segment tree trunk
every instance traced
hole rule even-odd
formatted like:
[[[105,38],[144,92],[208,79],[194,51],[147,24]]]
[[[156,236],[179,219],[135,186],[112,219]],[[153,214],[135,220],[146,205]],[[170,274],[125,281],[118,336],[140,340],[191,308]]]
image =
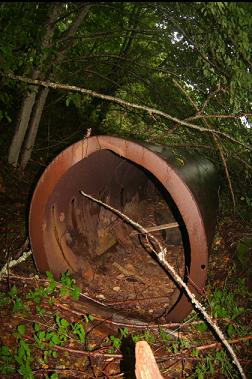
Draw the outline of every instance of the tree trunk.
[[[36,96],[36,92],[27,92],[23,99],[22,105],[19,114],[17,127],[15,131],[14,136],[11,143],[8,156],[8,162],[15,167],[17,167],[20,153],[21,149],[27,130],[29,122]]]
[[[20,120],[14,136],[9,154],[9,163],[16,167],[17,165],[22,145],[29,125],[29,132],[25,144],[21,160],[21,168],[24,170],[31,156],[33,148],[36,138],[42,114],[43,110],[49,90],[50,89],[43,88],[37,96],[36,103],[35,100],[36,94],[34,97],[33,102],[26,113],[22,112],[20,116]],[[66,33],[64,37],[65,42],[64,46],[54,61],[52,67],[47,68],[48,71],[53,70],[53,67],[60,64],[66,53],[72,45],[73,41],[72,37],[75,35],[82,22],[87,16],[92,5],[84,6],[81,11],[77,16],[75,21]],[[57,19],[60,3],[56,3],[50,12],[47,26],[47,30],[42,43],[43,48],[47,48],[51,42],[54,32],[56,19]],[[39,68],[33,76],[33,79],[37,79],[41,74],[43,80],[42,67],[43,62],[42,61]],[[18,155],[17,152],[15,139],[19,140],[18,151]],[[49,79],[53,78],[53,71],[50,72]],[[23,103],[27,102],[26,96]],[[15,157],[15,161],[13,160],[13,156]]]
[[[8,158],[8,162],[15,167],[17,167],[21,150],[27,131],[29,125],[30,119],[35,101],[37,95],[35,91],[31,92],[29,91],[24,94],[24,96],[18,120],[16,129],[11,144],[9,151]],[[55,3],[51,8],[49,12],[48,21],[46,26],[47,28],[41,44],[43,49],[47,48],[53,36],[55,27],[55,23],[57,19],[60,6],[60,3]],[[41,60],[40,65],[34,71],[32,75],[32,79],[37,79],[41,74],[42,66],[44,60]]]
[[[39,126],[44,106],[49,92],[49,88],[42,88],[39,93],[37,97],[35,105],[33,111],[32,116],[29,127],[29,132],[25,142],[25,144],[21,160],[21,168],[24,170],[27,164],[30,159],[31,155],[33,149]]]

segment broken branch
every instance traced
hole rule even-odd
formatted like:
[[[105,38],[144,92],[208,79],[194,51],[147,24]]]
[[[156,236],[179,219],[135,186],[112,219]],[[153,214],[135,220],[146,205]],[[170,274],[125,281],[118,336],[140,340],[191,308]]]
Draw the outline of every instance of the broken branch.
[[[216,322],[206,311],[204,307],[196,298],[187,285],[176,272],[173,266],[172,266],[166,261],[165,256],[166,250],[158,240],[143,227],[139,224],[118,210],[107,204],[97,199],[92,196],[87,194],[83,191],[80,191],[81,195],[103,206],[118,215],[129,223],[141,232],[147,234],[146,238],[155,241],[159,251],[156,251],[152,246],[152,250],[160,263],[168,272],[178,285],[179,287],[183,287],[191,302],[194,306],[203,316],[206,321],[210,325],[226,348],[233,360],[233,362],[237,367],[239,371],[242,378],[246,379],[246,376],[240,363],[232,347],[227,340],[221,330],[218,326]]]

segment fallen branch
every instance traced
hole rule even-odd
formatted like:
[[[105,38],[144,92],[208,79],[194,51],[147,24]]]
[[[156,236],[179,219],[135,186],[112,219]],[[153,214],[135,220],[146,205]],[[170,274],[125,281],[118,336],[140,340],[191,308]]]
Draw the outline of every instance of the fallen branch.
[[[6,263],[2,268],[0,272],[0,278],[5,275],[8,274],[9,269],[23,262],[31,255],[32,255],[32,251],[30,250],[28,251],[23,253],[18,259],[14,260],[12,260]]]
[[[98,356],[106,358],[113,358],[122,359],[123,357],[123,355],[122,354],[118,354],[106,353],[103,351],[101,351],[109,348],[107,347],[101,348],[96,350],[90,351],[81,350],[72,348],[65,346],[53,345],[53,348],[60,351],[67,352],[79,355],[82,355],[90,357],[93,356]],[[30,341],[33,341],[33,338],[29,336],[25,336],[26,339]],[[49,345],[49,343],[45,342],[45,344]]]
[[[207,349],[217,348],[221,347],[221,343],[215,342],[217,343],[207,344],[209,345],[204,345],[197,347],[196,346],[196,350],[200,351],[209,350]],[[228,344],[237,344],[241,342],[252,340],[252,336],[247,336],[243,337],[227,341],[230,343]]]
[[[165,258],[166,250],[157,239],[151,234],[143,227],[139,224],[118,210],[86,193],[80,190],[81,195],[101,205],[110,210],[129,223],[135,228],[141,232],[147,234],[148,245],[154,253],[160,263],[168,272],[179,286],[183,287],[191,302],[194,306],[203,316],[206,321],[210,325],[226,348],[233,360],[233,362],[237,367],[243,379],[246,379],[246,376],[233,349],[225,337],[223,333],[217,325],[216,321],[208,314],[203,306],[196,298],[187,285],[176,272],[174,268],[167,262]],[[149,241],[150,240],[154,241],[158,248],[158,251],[155,250],[153,246]]]
[[[120,105],[141,110],[147,112],[150,116],[157,115],[170,120],[177,124],[182,125],[188,128],[202,132],[207,133],[215,134],[223,137],[233,142],[234,143],[244,147],[246,149],[252,151],[252,147],[243,143],[227,134],[218,130],[208,129],[195,124],[193,124],[184,120],[181,120],[165,112],[150,107],[137,104],[117,98],[112,96],[106,95],[87,89],[76,86],[64,84],[55,83],[55,82],[32,79],[10,73],[6,74],[2,74],[2,75],[11,79],[20,81],[29,84],[42,86],[46,88],[61,89],[75,92],[79,92],[86,95],[98,98],[116,103]]]
[[[91,357],[97,356],[107,358],[113,358],[122,359],[124,355],[120,354],[105,353],[99,350],[91,351],[80,350],[62,346],[54,345],[54,348],[60,351],[73,353],[75,354],[82,355],[90,357],[93,356]],[[105,348],[108,349],[108,347]]]

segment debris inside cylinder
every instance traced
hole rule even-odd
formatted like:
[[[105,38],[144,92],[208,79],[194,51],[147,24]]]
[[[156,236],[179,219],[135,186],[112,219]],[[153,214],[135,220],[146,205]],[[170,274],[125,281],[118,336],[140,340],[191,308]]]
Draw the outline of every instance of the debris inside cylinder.
[[[164,269],[155,258],[154,254],[149,251],[146,236],[136,232],[134,228],[114,213],[100,205],[97,226],[97,237],[95,249],[92,259],[92,276],[88,281],[82,278],[77,280],[82,287],[83,293],[112,307],[117,311],[124,312],[135,317],[139,317],[147,321],[165,321],[165,316],[179,298],[180,290]],[[167,262],[171,264],[183,279],[185,272],[185,257],[182,234],[178,223],[164,198],[158,192],[140,201],[137,194],[131,200],[126,202],[120,211],[147,229],[155,230],[151,232],[167,250],[166,255]],[[157,227],[168,224],[173,226],[167,228]]]

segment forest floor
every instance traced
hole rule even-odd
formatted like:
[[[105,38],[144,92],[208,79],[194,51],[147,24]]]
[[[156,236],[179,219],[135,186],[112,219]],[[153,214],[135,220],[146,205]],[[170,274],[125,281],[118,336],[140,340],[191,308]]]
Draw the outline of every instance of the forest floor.
[[[33,258],[29,257],[25,262],[10,270],[8,275],[0,279],[0,377],[5,378],[84,378],[134,378],[134,343],[142,338],[150,344],[164,378],[240,378],[227,353],[196,312],[192,311],[183,323],[147,327],[143,329],[118,326],[96,318],[78,303],[78,289],[71,277],[66,274],[57,283],[50,274],[46,277],[37,273]],[[218,322],[236,352],[248,378],[252,376],[252,267],[251,263],[252,245],[252,225],[238,217],[219,216],[217,229],[210,257],[207,285],[202,300],[207,309]],[[32,192],[38,176],[33,169],[24,174],[12,170],[2,161],[0,165],[0,268],[9,260],[17,258],[29,249],[28,234],[28,215]]]

